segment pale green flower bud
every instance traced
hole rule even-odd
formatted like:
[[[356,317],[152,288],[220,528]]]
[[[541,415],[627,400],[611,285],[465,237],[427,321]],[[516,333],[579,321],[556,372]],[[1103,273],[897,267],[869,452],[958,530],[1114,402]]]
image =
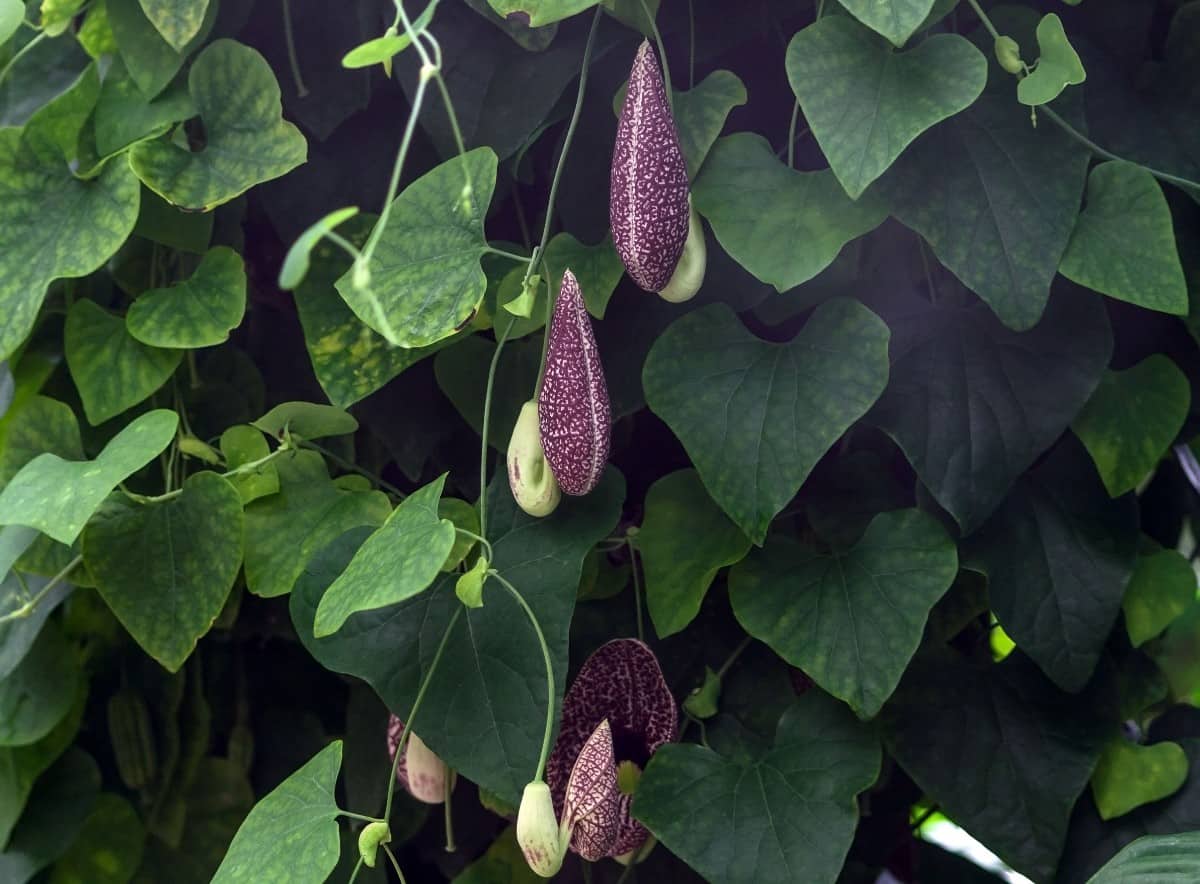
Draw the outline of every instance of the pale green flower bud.
[[[691,198],[689,194],[689,223],[687,237],[681,257],[668,283],[658,294],[667,302],[678,303],[690,300],[699,291],[704,279],[706,268],[706,246],[703,228],[698,214],[691,204]]]
[[[548,464],[542,447],[538,403],[530,400],[523,405],[512,433],[507,452],[507,465],[510,487],[517,503],[527,514],[538,517],[547,516],[555,510],[561,499],[561,492],[555,477]]]
[[[544,781],[533,781],[525,787],[517,816],[516,837],[519,845],[531,870],[541,877],[550,878],[560,870],[565,852],[549,786]]]

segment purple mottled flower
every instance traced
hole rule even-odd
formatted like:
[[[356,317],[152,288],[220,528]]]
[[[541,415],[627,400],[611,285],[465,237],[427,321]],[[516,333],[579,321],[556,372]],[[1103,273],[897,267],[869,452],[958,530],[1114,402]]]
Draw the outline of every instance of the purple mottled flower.
[[[679,711],[652,650],[636,639],[615,639],[603,645],[585,662],[564,699],[560,734],[547,764],[546,777],[559,813],[569,806],[569,782],[578,759],[605,721],[611,733],[613,775],[632,770],[634,783],[655,751],[666,743],[677,740]],[[650,833],[629,815],[633,789],[621,787],[617,800],[617,836],[603,855],[619,857],[640,849]],[[581,846],[574,837],[570,848],[582,854]]]
[[[608,856],[620,833],[620,798],[611,726],[607,720],[602,720],[580,751],[572,767],[564,794],[562,828],[570,836],[570,848],[586,860],[594,862]]]
[[[397,779],[414,798],[429,804],[441,804],[445,800],[446,778],[453,775],[445,764],[414,732],[406,742],[404,754],[395,768]],[[404,724],[396,715],[390,715],[388,723],[387,740],[389,758],[393,760],[405,728]]]
[[[564,274],[551,322],[543,383],[538,399],[538,414],[542,447],[560,491],[569,495],[583,495],[592,490],[600,479],[608,457],[610,444],[610,405],[602,365],[593,331],[578,282],[569,268]]]
[[[643,41],[634,61],[616,135],[610,178],[610,221],[614,243],[630,277],[645,291],[661,292],[669,283],[681,258],[689,230],[688,173],[656,56],[647,41]]]

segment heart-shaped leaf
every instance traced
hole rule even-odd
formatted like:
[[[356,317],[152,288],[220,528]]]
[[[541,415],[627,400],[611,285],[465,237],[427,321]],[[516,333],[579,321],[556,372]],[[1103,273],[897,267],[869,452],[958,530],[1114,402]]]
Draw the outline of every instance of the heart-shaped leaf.
[[[730,580],[730,596],[735,615],[748,633],[766,642],[790,664],[801,669],[829,692],[847,702],[861,718],[872,718],[895,689],[921,639],[930,610],[951,585],[958,571],[956,547],[936,520],[916,509],[878,514],[852,549],[827,553],[781,537],[733,569]]]
[[[67,715],[76,697],[76,689],[80,679],[80,667],[77,653],[55,624],[47,624],[41,631],[29,652],[13,670],[0,681],[0,747],[22,747],[35,743],[48,735]]]
[[[483,147],[446,161],[409,185],[393,202],[386,227],[369,262],[369,286],[356,286],[353,270],[337,281],[337,290],[358,317],[394,345],[411,348],[427,346],[452,335],[470,318],[482,299],[487,281],[479,261],[489,247],[482,227],[496,183],[497,155],[489,148]]]
[[[521,22],[530,27],[539,27],[559,21],[596,5],[599,0],[488,0],[489,6],[501,16]]]
[[[819,306],[798,336],[787,344],[771,344],[753,336],[726,305],[715,305],[685,315],[660,336],[646,359],[642,377],[648,404],[682,442],[711,496],[753,542],[761,545],[771,520],[792,498],[821,456],[875,402],[887,383],[887,326],[874,314],[853,300],[835,299]]]
[[[49,880],[50,884],[122,884],[131,880],[140,865],[146,837],[146,832],[139,814],[127,800],[113,793],[103,793],[98,798],[78,835],[55,865]]]
[[[226,430],[220,437],[219,447],[228,469],[234,470],[267,457],[269,453],[269,447],[261,431],[249,425],[236,425]],[[279,475],[275,463],[263,463],[258,469],[227,476],[227,480],[237,489],[244,505],[254,500],[277,493],[280,488]]]
[[[182,360],[183,351],[149,346],[131,336],[124,320],[89,300],[81,300],[73,304],[68,314],[65,331],[65,349],[68,366],[81,398],[86,416],[91,424],[98,425],[148,398],[169,379]]]
[[[1102,819],[1109,820],[1123,815],[1138,807],[1174,794],[1183,784],[1188,775],[1189,766],[1187,756],[1177,743],[1167,741],[1148,745],[1133,744],[1121,736],[1116,736],[1105,746],[1091,779],[1092,795]]]
[[[73,742],[79,730],[85,703],[85,693],[81,690],[67,714],[46,737],[30,745],[9,748],[0,746],[0,842],[7,843],[37,780]]]
[[[83,554],[105,602],[142,648],[170,671],[177,672],[221,612],[242,563],[243,519],[241,497],[230,483],[214,472],[199,472],[189,477],[177,497],[154,503],[138,503],[120,496],[110,499],[89,523],[82,537]]]
[[[358,421],[346,411],[337,407],[301,401],[291,401],[276,406],[250,424],[262,432],[281,440],[287,435],[294,435],[306,439],[311,439],[350,434],[358,431]]]
[[[681,631],[694,619],[709,588],[720,568],[740,561],[750,549],[750,541],[711,499],[694,470],[681,470],[664,476],[652,485],[646,495],[645,514],[636,540],[646,580],[646,603],[657,633],[662,638]]]
[[[219,4],[209,0],[199,31],[179,50],[168,43],[147,15],[140,0],[105,0],[105,11],[119,54],[139,88],[148,99],[153,99],[167,87],[181,68],[188,55],[204,41],[215,22]]]
[[[689,90],[682,90],[674,92],[673,111],[681,147],[688,167],[689,179],[695,179],[723,128],[729,114],[733,109],[746,104],[747,94],[741,79],[728,70],[715,70]]]
[[[95,150],[98,158],[109,157],[140,141],[161,135],[173,124],[194,116],[196,111],[185,84],[177,81],[153,99],[147,99],[130,74],[120,56],[114,56],[105,74],[95,110],[94,129]]]
[[[713,884],[787,884],[799,881],[830,884],[837,879],[858,822],[857,795],[869,787],[879,774],[881,756],[876,736],[837,702],[817,692],[810,692],[791,705],[779,720],[772,747],[755,759],[729,759],[697,744],[668,744],[654,754],[639,782],[633,813],[668,848]]]
[[[795,34],[788,47],[786,59],[787,75],[812,131],[846,193],[856,200],[924,130],[970,106],[982,92],[987,80],[987,59],[966,38],[953,34],[934,35],[907,52],[900,52],[848,17],[826,16]]]
[[[321,638],[337,632],[351,615],[393,605],[424,591],[439,574],[454,544],[456,533],[454,523],[440,516],[438,507],[446,477],[445,473],[436,480],[409,495],[391,514],[383,525],[362,544],[346,569],[326,590],[317,608],[314,623],[314,636]]]
[[[1137,504],[1131,495],[1110,499],[1081,446],[1068,436],[1032,471],[1023,478],[1003,504],[963,549],[967,565],[986,574],[991,605],[1004,630],[1063,690],[1079,691],[1090,678],[1118,613],[1125,588],[1133,571],[1139,538]]]
[[[1187,285],[1176,246],[1170,209],[1159,185],[1152,175],[1143,168],[1129,162],[1103,162],[1091,171],[1088,181],[1086,204],[1078,220],[1058,270],[1069,279],[1107,295],[1148,309],[1182,315],[1188,311]]]
[[[176,433],[179,418],[174,412],[162,409],[139,416],[112,438],[94,461],[69,461],[49,452],[43,453],[25,465],[0,493],[0,525],[27,525],[35,528],[64,544],[73,544],[87,521],[117,484],[142,468],[170,444]]]
[[[848,10],[853,16],[898,47],[903,45],[924,24],[934,8],[934,0],[839,0],[842,6]]]
[[[1077,53],[1066,36],[1062,22],[1057,14],[1049,13],[1043,17],[1037,26],[1036,35],[1040,55],[1031,73],[1019,81],[1017,91],[1018,99],[1023,105],[1036,106],[1048,103],[1058,97],[1067,86],[1082,84],[1086,79],[1086,73]]]
[[[430,680],[421,709],[421,738],[449,765],[515,807],[536,763],[546,711],[545,666],[527,615],[506,592],[487,593],[483,608],[462,610],[462,622],[451,633],[439,667]],[[407,715],[434,652],[454,612],[462,608],[454,593],[455,575],[447,575],[432,590],[385,609],[354,614],[339,632],[325,639],[312,639],[313,619],[323,591],[349,563],[368,532],[358,531],[339,538],[310,564],[290,598],[291,614],[301,640],[325,667],[358,676],[373,686],[395,714]],[[506,472],[499,470],[488,491],[488,532],[496,556],[491,565],[516,586],[536,616],[545,635],[554,669],[556,704],[560,702],[567,674],[567,641],[576,594],[562,589],[578,586],[584,555],[615,526],[625,494],[621,475],[610,469],[596,489],[583,498],[565,498],[553,515],[539,520],[521,513],[509,492]]]
[[[877,227],[887,215],[882,205],[870,193],[857,201],[849,199],[831,171],[797,172],[779,161],[765,138],[751,133],[739,133],[717,139],[692,190],[693,205],[709,222],[719,243],[739,264],[756,277],[783,292],[812,278],[833,262],[845,244]]]
[[[256,50],[227,38],[212,42],[198,55],[188,74],[188,89],[204,127],[206,140],[203,149],[193,151],[162,139],[135,145],[130,154],[130,165],[142,182],[169,202],[188,209],[208,211],[240,195],[254,185],[280,177],[307,159],[307,142],[296,127],[282,119],[279,87],[268,63]]]
[[[616,251],[610,236],[595,245],[590,246],[582,243],[566,231],[556,234],[550,241],[542,254],[548,273],[549,290],[555,292],[560,290],[564,271],[570,269],[577,279],[589,313],[598,319],[602,319],[609,301],[624,273],[624,267]],[[532,318],[544,320],[544,307],[541,316],[535,311]],[[503,320],[498,327],[503,328]]]
[[[322,884],[336,865],[340,852],[337,817],[340,813],[334,793],[342,761],[342,741],[338,740],[329,744],[257,803],[240,827],[212,880],[212,884],[244,884],[251,881],[289,881],[295,884]]]
[[[1090,453],[1110,496],[1116,497],[1134,489],[1150,474],[1181,430],[1190,405],[1190,385],[1187,378],[1168,356],[1154,354],[1130,368],[1117,372],[1107,372],[1081,412],[1071,426]]]
[[[966,535],[977,529],[1001,502],[1013,483],[1064,431],[1099,384],[1112,353],[1112,335],[1101,298],[1077,291],[1056,294],[1038,325],[1023,334],[1008,329],[981,303],[959,306],[943,301],[934,306],[924,299],[890,292],[878,302],[892,332],[892,368],[888,387],[868,418],[892,436],[940,505],[949,511]]]
[[[213,249],[205,255],[190,278],[172,287],[147,291],[140,295],[126,314],[126,323],[129,333],[140,342],[154,347],[193,348],[217,345],[228,339],[229,332],[241,323],[245,308],[246,292],[246,278],[242,260],[238,253],[227,247],[222,246]]]
[[[201,29],[209,4],[209,0],[138,0],[147,17],[166,41],[177,51],[182,51]]]
[[[69,460],[82,460],[84,456],[78,422],[69,405],[42,395],[36,395],[5,417],[10,417],[0,443],[0,486],[8,483],[23,466],[40,454],[49,452]]]
[[[1139,555],[1135,568],[1124,594],[1122,605],[1126,629],[1131,643],[1137,647],[1158,635],[1191,606],[1197,595],[1197,576],[1190,562],[1175,550],[1166,549]]]

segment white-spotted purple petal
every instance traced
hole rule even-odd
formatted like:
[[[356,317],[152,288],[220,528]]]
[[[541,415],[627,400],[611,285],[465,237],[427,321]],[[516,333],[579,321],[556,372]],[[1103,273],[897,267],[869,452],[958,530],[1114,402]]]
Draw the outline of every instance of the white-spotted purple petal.
[[[569,495],[583,495],[592,490],[600,479],[609,454],[611,411],[603,370],[594,334],[578,282],[569,268],[564,274],[552,317],[543,382],[537,402],[542,448],[561,491]]]
[[[605,719],[598,725],[581,750],[573,765],[565,790],[562,826],[571,833],[570,848],[586,860],[593,862],[608,856],[619,834],[620,822],[620,793],[618,786],[611,727]]]
[[[678,133],[669,105],[658,61],[648,41],[643,41],[634,60],[616,134],[610,180],[610,221],[614,243],[630,277],[645,291],[660,292],[669,283],[683,252],[689,228],[688,175]]]

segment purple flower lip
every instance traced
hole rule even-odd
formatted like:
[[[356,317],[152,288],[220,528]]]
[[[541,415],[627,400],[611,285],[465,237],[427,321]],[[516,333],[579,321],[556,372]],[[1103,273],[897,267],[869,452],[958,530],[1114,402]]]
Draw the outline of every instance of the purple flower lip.
[[[564,832],[570,833],[570,848],[586,860],[594,862],[608,856],[619,835],[620,823],[620,796],[611,727],[606,718],[598,725],[580,751],[573,765],[564,794],[562,827]]]
[[[538,400],[538,416],[542,448],[555,480],[563,493],[578,496],[590,492],[599,482],[609,455],[611,412],[603,368],[591,323],[578,282],[569,268],[564,274],[551,321],[544,377]]]
[[[404,753],[396,767],[396,778],[415,799],[429,804],[442,804],[445,798],[447,777],[454,777],[444,762],[413,732],[407,740]],[[396,715],[389,715],[387,741],[389,758],[393,761],[405,728],[404,724]],[[454,788],[452,778],[450,788]]]
[[[600,647],[584,664],[564,698],[560,734],[547,764],[546,777],[560,815],[569,805],[569,783],[576,763],[606,721],[611,735],[613,775],[623,762],[631,762],[642,770],[659,747],[678,738],[678,707],[666,683],[656,657],[645,644],[635,639],[615,639]],[[619,793],[616,799],[617,835],[603,855],[617,857],[638,849],[648,838],[648,831],[629,814],[633,795]],[[572,838],[571,848],[583,856],[582,845]],[[593,746],[587,749],[593,758],[598,750]]]
[[[610,178],[610,223],[616,248],[630,277],[645,291],[660,292],[668,285],[681,258],[689,231],[688,173],[676,125],[672,115],[658,61],[648,41],[643,41],[635,57],[617,129]]]

